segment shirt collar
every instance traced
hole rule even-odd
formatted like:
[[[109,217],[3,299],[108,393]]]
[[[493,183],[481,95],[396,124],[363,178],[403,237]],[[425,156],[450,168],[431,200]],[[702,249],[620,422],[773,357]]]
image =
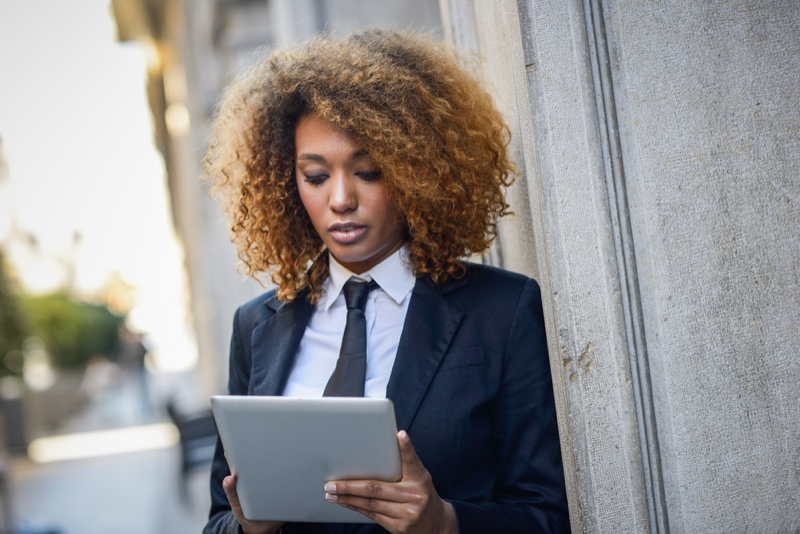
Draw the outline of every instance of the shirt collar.
[[[402,303],[412,291],[416,281],[408,257],[409,253],[408,246],[404,245],[373,268],[359,275],[353,273],[343,266],[329,253],[329,275],[323,286],[323,294],[318,305],[321,310],[328,310],[341,292],[343,286],[352,276],[368,281],[374,279],[383,291],[398,304]]]

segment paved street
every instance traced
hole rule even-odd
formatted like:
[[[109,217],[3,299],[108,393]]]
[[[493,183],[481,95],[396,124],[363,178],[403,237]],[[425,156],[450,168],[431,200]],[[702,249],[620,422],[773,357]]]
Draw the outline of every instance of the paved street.
[[[184,502],[181,497],[178,447],[174,445],[151,450],[37,464],[24,456],[13,458],[10,467],[10,495],[15,524],[21,534],[127,534],[196,533],[201,531],[208,509],[208,468],[198,469],[188,480],[188,499]],[[140,399],[134,384],[126,381],[101,405],[91,405],[83,412],[61,425],[60,432],[69,435],[112,427],[140,428],[144,425],[167,422],[165,416],[158,412],[152,413],[142,410]],[[172,395],[177,391],[186,392],[187,384],[174,383],[166,385]]]
[[[38,465],[26,460],[16,460],[12,466],[12,503],[17,523],[21,525],[53,525],[60,534],[126,534],[197,533],[201,531],[208,508],[207,482],[208,470],[198,471],[190,480],[189,503],[181,503],[178,481],[177,448],[160,450]],[[31,533],[36,532],[50,532],[43,529],[31,529]]]

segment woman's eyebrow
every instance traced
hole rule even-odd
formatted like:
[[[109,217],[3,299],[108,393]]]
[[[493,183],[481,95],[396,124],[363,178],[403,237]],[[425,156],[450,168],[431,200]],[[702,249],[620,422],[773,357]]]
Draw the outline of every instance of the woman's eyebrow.
[[[308,153],[302,153],[297,155],[297,160],[320,162],[321,163],[328,163],[327,159],[323,156],[318,154]],[[360,149],[352,154],[350,157],[350,160],[354,160],[369,156],[368,152],[364,149]]]
[[[303,153],[297,156],[297,160],[303,160],[327,163],[327,160],[323,156],[316,154]]]

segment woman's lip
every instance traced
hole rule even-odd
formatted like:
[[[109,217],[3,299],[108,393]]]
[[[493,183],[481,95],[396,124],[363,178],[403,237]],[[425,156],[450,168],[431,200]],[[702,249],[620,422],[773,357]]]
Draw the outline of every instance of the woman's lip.
[[[335,241],[339,243],[346,244],[352,243],[360,239],[366,231],[367,227],[362,225],[351,223],[335,223],[329,227],[328,231]]]

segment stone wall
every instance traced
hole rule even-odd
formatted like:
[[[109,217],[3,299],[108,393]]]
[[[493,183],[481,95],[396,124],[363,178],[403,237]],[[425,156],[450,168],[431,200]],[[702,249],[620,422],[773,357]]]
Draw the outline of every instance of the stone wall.
[[[800,335],[800,13],[793,1],[739,1],[505,0],[498,2],[442,0],[450,37],[461,46],[479,50],[518,139],[515,143],[523,172],[511,201],[530,206],[501,235],[500,251],[532,239],[535,259],[502,254],[495,259],[508,268],[537,275],[544,290],[550,344],[575,531],[593,532],[796,532],[800,527],[800,369],[796,348]]]

